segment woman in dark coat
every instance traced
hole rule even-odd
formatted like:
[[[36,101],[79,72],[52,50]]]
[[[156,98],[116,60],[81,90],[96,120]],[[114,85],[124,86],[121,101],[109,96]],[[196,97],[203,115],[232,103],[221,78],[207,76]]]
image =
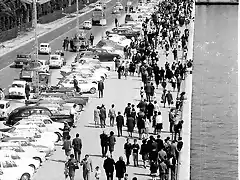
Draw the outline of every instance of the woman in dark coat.
[[[115,163],[116,177],[119,179],[117,180],[121,180],[124,176],[124,175],[126,172],[126,166],[124,160],[123,162],[123,157],[121,156],[120,155],[119,160]]]
[[[127,118],[127,130],[129,134],[130,137],[132,137],[132,134],[134,129],[135,123],[135,119],[134,118],[130,116],[130,117]]]
[[[116,145],[116,140],[114,134],[114,132],[112,131],[110,132],[109,141],[109,149],[111,157],[112,157],[112,152],[113,154],[115,143]]]

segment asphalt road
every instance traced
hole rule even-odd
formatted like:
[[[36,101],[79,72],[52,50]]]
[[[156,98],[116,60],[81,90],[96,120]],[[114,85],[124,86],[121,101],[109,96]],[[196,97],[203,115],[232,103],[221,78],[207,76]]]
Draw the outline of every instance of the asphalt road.
[[[17,69],[10,66],[18,54],[22,54],[33,53],[33,48],[34,42],[30,42],[24,46],[19,48],[14,51],[10,52],[4,56],[0,57],[0,87],[8,89],[6,88],[11,84],[14,79],[18,79],[20,70],[21,69]],[[54,52],[59,49],[62,49],[62,43],[65,37],[73,37],[76,32],[76,20],[73,21],[39,38],[39,44],[43,42],[49,42],[52,48],[52,52]],[[111,14],[112,8],[115,4],[116,0],[113,0],[107,4],[106,14],[107,20],[107,26],[103,27],[99,26],[94,26],[90,32],[89,30],[87,36],[89,36],[91,31],[95,37],[95,42],[99,41],[102,30],[104,30],[110,27],[114,22],[116,15]],[[86,14],[81,17],[79,17],[79,22],[81,23],[85,21],[90,19],[92,15],[92,13],[91,12]],[[65,53],[65,57],[69,62],[73,59],[76,54],[77,53],[67,52]],[[53,84],[57,83],[55,82],[56,78],[54,78],[54,74],[58,74],[59,70],[51,70],[52,75],[53,74],[52,82]],[[39,59],[48,59],[48,55],[41,55],[40,54]],[[121,19],[125,17],[122,13],[121,15],[117,15],[117,17]],[[123,6],[127,5],[126,4],[126,0],[122,1]],[[136,0],[134,0],[133,3],[135,2],[136,4]]]

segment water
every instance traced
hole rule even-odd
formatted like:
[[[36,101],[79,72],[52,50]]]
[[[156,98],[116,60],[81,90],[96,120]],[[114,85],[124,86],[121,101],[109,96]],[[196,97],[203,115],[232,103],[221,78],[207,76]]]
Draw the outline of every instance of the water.
[[[237,129],[238,125],[237,118],[237,50],[238,45],[237,42],[238,6],[197,6],[196,10],[194,56],[193,92],[192,127],[191,156],[191,180],[237,180],[237,170],[238,166],[237,161],[238,158],[237,153]]]

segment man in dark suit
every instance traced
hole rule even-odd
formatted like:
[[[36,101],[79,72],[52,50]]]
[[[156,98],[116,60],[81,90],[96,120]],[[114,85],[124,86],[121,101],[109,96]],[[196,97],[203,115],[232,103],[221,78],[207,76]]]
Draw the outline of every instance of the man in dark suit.
[[[160,135],[157,135],[157,140],[156,138],[157,146],[157,150],[159,151],[164,148],[164,145],[163,140],[162,140]]]
[[[79,135],[77,132],[76,136],[77,137],[73,139],[72,144],[73,146],[75,159],[79,162],[80,162],[81,151],[82,147],[82,142],[80,138],[79,139]]]
[[[100,136],[100,140],[102,151],[102,157],[106,157],[107,152],[108,148],[109,140],[107,133],[106,135],[104,131],[103,132]]]
[[[98,83],[98,84],[99,98],[103,98],[103,96],[104,84],[102,80],[101,79]]]
[[[117,127],[118,133],[118,137],[122,136],[122,128],[124,124],[124,118],[121,114],[121,112],[118,112],[118,116],[116,117]]]

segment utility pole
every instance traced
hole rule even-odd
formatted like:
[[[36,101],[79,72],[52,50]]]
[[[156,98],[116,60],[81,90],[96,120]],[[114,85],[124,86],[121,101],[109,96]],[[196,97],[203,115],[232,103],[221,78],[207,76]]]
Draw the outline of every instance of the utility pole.
[[[33,0],[33,4],[34,16],[34,20],[33,18],[34,24],[34,30],[35,44],[34,48],[35,50],[34,57],[35,57],[34,61],[35,59],[35,65],[37,65],[38,61],[38,45],[37,30],[37,9],[36,0]],[[38,71],[35,71],[35,82],[36,94],[39,94],[39,78]]]
[[[79,28],[79,2],[78,1],[80,0],[76,0],[76,11],[77,15],[76,18],[77,16],[76,23],[76,30],[78,34]]]

